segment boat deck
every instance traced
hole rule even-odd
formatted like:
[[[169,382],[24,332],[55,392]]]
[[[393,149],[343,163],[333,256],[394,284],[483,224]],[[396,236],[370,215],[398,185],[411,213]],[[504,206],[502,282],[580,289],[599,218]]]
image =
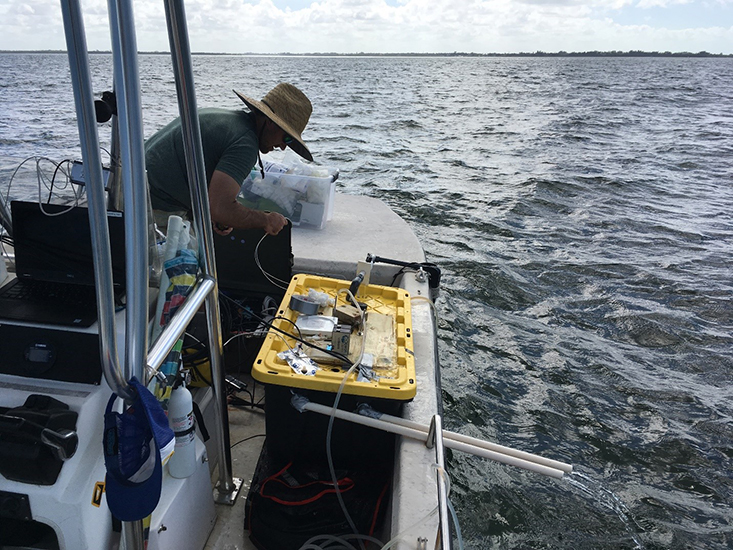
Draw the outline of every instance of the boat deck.
[[[242,486],[238,496],[233,505],[216,505],[217,521],[205,547],[205,550],[231,550],[235,549],[252,550],[256,548],[249,539],[244,527],[245,506],[247,496],[261,450],[265,440],[265,415],[263,409],[230,404],[228,411],[233,476],[242,480]],[[264,387],[259,384],[253,384],[252,378],[243,374],[236,377],[246,383],[256,403],[264,399]],[[250,399],[244,392],[237,395],[244,400]],[[212,481],[216,483],[217,477],[212,477]]]
[[[295,228],[292,235],[295,272],[349,280],[355,276],[357,261],[364,261],[368,253],[408,262],[425,261],[423,250],[408,225],[381,201],[371,197],[336,194],[334,218],[321,230]],[[75,510],[85,509],[83,495],[77,497],[76,509],[69,506],[62,523],[58,518],[63,511],[51,505],[50,495],[62,502],[64,487],[71,488],[83,472],[89,472],[91,481],[104,479],[104,465],[95,443],[101,430],[102,407],[110,393],[105,383],[90,389],[74,384],[9,376],[0,370],[0,384],[5,388],[5,406],[18,406],[29,391],[68,395],[92,391],[100,406],[86,400],[80,421],[91,425],[83,430],[81,450],[64,467],[62,481],[58,486],[36,489],[0,479],[0,487],[29,493],[31,506],[37,509],[42,501],[49,503],[41,517],[75,533],[73,517],[65,518]],[[418,523],[416,530],[405,533],[406,545],[397,544],[393,548],[415,548],[417,539],[426,539],[429,547],[434,547],[437,525],[435,519],[420,523],[436,506],[437,494],[434,452],[422,443],[397,437],[391,503],[387,521],[390,531],[386,539]],[[254,549],[244,525],[245,502],[265,438],[265,414],[262,409],[243,406],[239,401],[228,406],[229,428],[233,476],[242,480],[242,487],[233,505],[216,505],[216,522],[205,546],[207,550]],[[417,396],[403,407],[402,416],[427,425],[438,409],[438,395],[435,327],[427,283],[411,275],[402,277],[402,286],[416,299],[411,303],[417,386]],[[166,508],[161,501],[160,519],[153,515],[156,533],[151,532],[151,549],[168,547],[164,541],[170,539],[174,507]],[[371,283],[390,285],[401,267],[376,263],[372,270]],[[249,378],[246,367],[240,372],[227,372],[246,382],[256,404],[264,397],[264,386]],[[165,475],[163,484],[178,487],[184,483]],[[215,460],[216,444],[207,443],[208,459]],[[236,353],[236,341],[225,349],[226,353]],[[237,395],[246,403],[250,396],[241,392]],[[100,522],[98,528],[102,536],[105,522]],[[118,340],[122,345],[125,336],[119,334]],[[164,523],[168,525],[168,533],[164,534]],[[213,471],[212,482],[219,479]],[[118,331],[125,323],[118,323]]]
[[[370,197],[336,194],[334,218],[322,230],[294,229],[292,236],[294,260],[293,273],[308,273],[350,280],[354,276],[356,263],[364,260],[369,253],[409,262],[425,262],[424,251],[407,224],[381,201]],[[265,438],[265,416],[263,410],[229,405],[229,414],[233,477],[242,478],[243,485],[238,498],[233,506],[217,505],[218,518],[205,550],[237,549],[255,550],[244,527],[246,497]],[[391,517],[392,533],[401,533],[430,513],[437,501],[433,452],[420,442],[398,438]],[[437,410],[436,364],[434,355],[435,338],[431,307],[427,300],[416,300],[412,305],[417,370],[418,388],[417,396],[403,408],[403,416],[428,425],[431,417]],[[431,523],[416,528],[414,533],[406,534],[404,548],[414,548],[419,537],[429,540],[428,548],[435,545],[435,525]],[[399,267],[376,263],[372,272],[372,283],[390,285]],[[237,374],[253,392],[254,403],[264,399],[264,385],[254,382],[250,376]],[[427,286],[407,281],[407,289],[415,296],[427,296]],[[246,394],[238,394],[245,399],[250,399]]]
[[[360,195],[350,195],[337,193],[335,197],[334,216],[322,230],[315,230],[295,228],[292,235],[292,244],[295,264],[292,272],[353,278],[357,262],[364,261],[368,253],[408,262],[425,262],[425,256],[422,247],[407,223],[379,199]],[[377,263],[372,270],[372,283],[388,285],[399,268]]]

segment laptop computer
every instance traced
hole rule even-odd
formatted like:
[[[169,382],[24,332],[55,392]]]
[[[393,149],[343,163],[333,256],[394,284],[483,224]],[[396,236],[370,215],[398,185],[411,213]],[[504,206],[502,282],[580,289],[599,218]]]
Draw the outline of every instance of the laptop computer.
[[[11,201],[11,205],[16,277],[0,289],[0,319],[78,327],[88,327],[97,320],[94,267],[88,212],[87,208],[48,204],[41,208],[38,202]],[[124,294],[125,268],[124,220],[121,212],[108,212],[109,231],[111,247],[114,293],[118,299]]]

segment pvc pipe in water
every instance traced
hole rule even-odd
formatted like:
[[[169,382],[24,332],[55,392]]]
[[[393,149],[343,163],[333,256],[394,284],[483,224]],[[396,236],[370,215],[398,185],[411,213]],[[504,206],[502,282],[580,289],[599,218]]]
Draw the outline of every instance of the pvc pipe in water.
[[[446,446],[460,450],[458,447],[451,447],[450,441],[460,444],[477,447],[511,456],[539,464],[568,473],[573,472],[573,466],[569,464],[547,458],[523,451],[503,446],[465,435],[445,430],[443,430],[443,436]],[[377,413],[379,419],[428,433],[429,427],[415,422],[398,417],[385,414]]]
[[[565,472],[560,469],[554,468],[528,460],[458,441],[446,439],[444,441],[445,446],[457,450],[499,462],[558,479],[562,478]],[[424,431],[410,427],[341,410],[336,408],[335,416],[340,419],[393,433],[421,441],[426,442],[428,438],[427,429]],[[302,406],[302,409],[329,416],[333,413],[333,408],[315,403],[309,402]]]

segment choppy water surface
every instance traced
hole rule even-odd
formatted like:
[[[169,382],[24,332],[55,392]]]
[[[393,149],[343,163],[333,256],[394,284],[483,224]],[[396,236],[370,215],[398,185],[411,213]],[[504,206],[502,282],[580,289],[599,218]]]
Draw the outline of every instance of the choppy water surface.
[[[407,219],[422,241],[430,259],[443,267],[445,284],[438,304],[445,415],[448,428],[575,464],[579,474],[558,482],[454,452],[449,460],[453,494],[467,549],[726,549],[733,546],[733,420],[733,308],[731,304],[733,236],[733,59],[624,59],[254,58],[231,56],[196,56],[198,105],[240,107],[232,88],[258,98],[279,81],[292,81],[311,97],[315,111],[305,136],[318,162],[341,169],[340,190],[380,197]],[[0,58],[0,156],[44,155],[54,158],[79,157],[65,56],[2,54]],[[170,61],[166,56],[141,56],[147,136],[177,114]],[[92,56],[96,93],[111,88],[110,56]]]

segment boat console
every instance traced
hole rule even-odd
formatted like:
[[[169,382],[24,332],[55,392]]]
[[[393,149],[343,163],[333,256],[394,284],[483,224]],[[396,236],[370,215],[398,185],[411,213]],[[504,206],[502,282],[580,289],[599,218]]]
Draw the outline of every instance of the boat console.
[[[97,325],[82,329],[25,323],[1,322],[0,327],[0,496],[0,547],[44,550],[114,548],[120,544],[120,523],[112,518],[104,496],[106,470],[102,451],[105,406],[113,393],[102,376]],[[160,504],[151,518],[148,548],[203,548],[216,519],[206,449],[200,438],[196,435],[196,469],[191,477],[183,479],[172,478],[165,468]],[[116,315],[119,342],[124,342],[125,314],[123,310]],[[193,501],[198,502],[194,510],[188,505]]]
[[[5,373],[0,375],[0,472],[3,477],[0,510],[0,542],[3,547],[42,549],[111,547],[115,529],[103,495],[106,470],[100,452],[103,428],[103,418],[98,411],[103,410],[111,392],[104,381],[97,377],[96,383],[82,383]]]

